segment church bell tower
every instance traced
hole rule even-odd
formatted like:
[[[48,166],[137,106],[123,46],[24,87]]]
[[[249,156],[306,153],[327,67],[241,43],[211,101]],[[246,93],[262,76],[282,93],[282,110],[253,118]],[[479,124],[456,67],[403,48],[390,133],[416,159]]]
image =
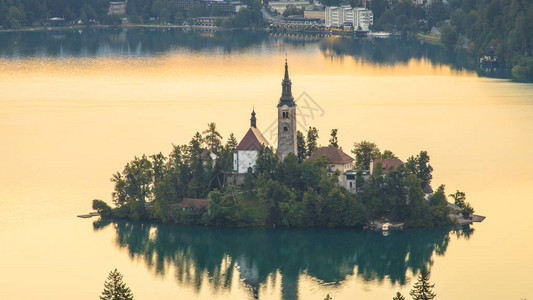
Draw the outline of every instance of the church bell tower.
[[[282,94],[277,106],[278,110],[278,154],[281,160],[285,159],[289,153],[293,153],[297,156],[297,146],[296,139],[297,141],[296,104],[293,99],[291,88],[292,84],[289,77],[287,59],[285,60],[285,74],[282,83]]]

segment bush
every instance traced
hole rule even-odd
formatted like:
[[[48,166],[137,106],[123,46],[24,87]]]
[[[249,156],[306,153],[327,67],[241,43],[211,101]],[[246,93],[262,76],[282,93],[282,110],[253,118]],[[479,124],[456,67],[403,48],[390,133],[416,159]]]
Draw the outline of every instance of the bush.
[[[98,212],[102,217],[111,217],[113,213],[111,207],[105,202],[101,200],[95,199],[94,199],[92,204],[92,208]]]

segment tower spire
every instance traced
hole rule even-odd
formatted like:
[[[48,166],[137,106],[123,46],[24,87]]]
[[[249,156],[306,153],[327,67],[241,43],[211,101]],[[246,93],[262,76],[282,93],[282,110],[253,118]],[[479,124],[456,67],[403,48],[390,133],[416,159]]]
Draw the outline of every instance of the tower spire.
[[[282,82],[282,94],[280,98],[280,101],[278,105],[279,106],[283,105],[294,106],[294,98],[293,98],[291,89],[292,85],[289,75],[288,70],[288,65],[287,58],[286,56],[285,63],[285,71],[284,78]]]
[[[286,53],[285,64],[285,72],[284,81],[290,81],[288,71],[287,55]]]
[[[253,109],[253,110],[251,114],[251,120],[250,118],[251,123],[251,127],[256,128],[256,116],[255,118],[256,114],[254,108]]]

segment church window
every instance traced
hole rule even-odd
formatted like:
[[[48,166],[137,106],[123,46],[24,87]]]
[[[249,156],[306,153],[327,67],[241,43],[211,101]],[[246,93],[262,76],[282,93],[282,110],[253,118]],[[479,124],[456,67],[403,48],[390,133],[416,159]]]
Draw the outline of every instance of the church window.
[[[286,132],[288,131],[288,127],[285,126],[284,129],[285,133]]]
[[[289,113],[287,111],[283,111],[285,112],[282,112],[282,117],[284,118],[288,118],[289,117]]]

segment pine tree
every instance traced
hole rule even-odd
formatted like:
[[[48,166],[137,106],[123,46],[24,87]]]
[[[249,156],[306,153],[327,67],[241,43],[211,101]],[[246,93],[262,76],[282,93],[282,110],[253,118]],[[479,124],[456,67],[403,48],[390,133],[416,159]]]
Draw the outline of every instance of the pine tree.
[[[332,146],[338,148],[338,142],[337,133],[338,129],[332,129],[331,132],[331,137],[329,141],[329,146]]]
[[[221,142],[222,137],[220,133],[217,131],[216,124],[213,122],[208,124],[208,128],[202,133],[204,134],[203,139],[205,142],[207,146],[210,151],[216,154],[218,154],[221,148],[222,140]]]
[[[122,280],[123,276],[116,268],[115,270],[110,272],[108,276],[108,280],[104,284],[104,291],[102,292],[102,296],[99,296],[101,300],[133,300],[133,295],[130,290]]]
[[[393,300],[405,300],[405,297],[399,292],[398,291],[395,297],[393,297]]]
[[[307,152],[308,156],[311,156],[318,148],[318,131],[316,127],[309,127],[309,129],[307,132]]]
[[[429,284],[429,281],[430,273],[425,270],[422,270],[418,278],[416,283],[413,285],[413,289],[410,291],[410,295],[412,296],[414,300],[427,300],[434,299],[436,295],[437,294],[433,293],[431,289],[434,287],[434,284]]]
[[[228,139],[226,146],[226,148],[233,151],[237,147],[238,143],[233,133],[231,133]]]

